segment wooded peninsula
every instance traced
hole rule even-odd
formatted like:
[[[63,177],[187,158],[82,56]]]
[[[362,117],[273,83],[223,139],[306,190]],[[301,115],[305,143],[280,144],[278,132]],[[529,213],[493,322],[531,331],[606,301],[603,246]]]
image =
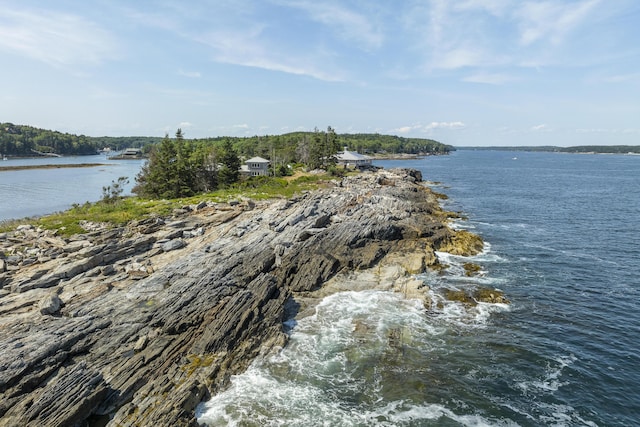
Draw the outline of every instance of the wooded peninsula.
[[[391,154],[404,153],[417,155],[446,154],[455,148],[431,139],[401,137],[392,135],[370,134],[336,134],[334,129],[328,127],[327,131],[295,132],[286,134],[243,137],[218,137],[190,139],[183,135],[184,140],[193,146],[202,147],[215,145],[220,147],[228,140],[239,155],[249,158],[255,156],[270,158],[275,156],[284,163],[297,163],[311,147],[314,141],[328,134],[335,137],[335,142],[339,147],[348,146],[350,150],[365,154]],[[119,137],[96,137],[71,134],[24,125],[17,125],[10,123],[0,123],[0,156],[15,157],[30,157],[40,153],[54,153],[60,155],[92,155],[103,149],[119,151],[129,148],[140,148],[144,153],[149,153],[154,145],[161,143],[164,137],[135,136]]]

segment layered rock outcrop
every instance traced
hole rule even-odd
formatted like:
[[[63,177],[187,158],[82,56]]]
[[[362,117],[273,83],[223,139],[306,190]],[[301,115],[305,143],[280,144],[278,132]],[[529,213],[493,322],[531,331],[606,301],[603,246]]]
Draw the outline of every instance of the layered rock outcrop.
[[[282,324],[287,310],[302,306],[295,301],[337,275],[378,266],[399,276],[417,273],[438,262],[434,251],[462,240],[448,226],[434,194],[422,183],[419,172],[407,170],[369,172],[335,181],[331,186],[286,200],[201,205],[182,209],[169,219],[152,218],[115,229],[101,228],[67,239],[27,226],[0,237],[0,426],[197,426],[193,411],[199,402],[228,385],[229,376],[244,370],[257,355],[287,343]],[[410,297],[419,294],[420,282],[408,280],[401,285]]]

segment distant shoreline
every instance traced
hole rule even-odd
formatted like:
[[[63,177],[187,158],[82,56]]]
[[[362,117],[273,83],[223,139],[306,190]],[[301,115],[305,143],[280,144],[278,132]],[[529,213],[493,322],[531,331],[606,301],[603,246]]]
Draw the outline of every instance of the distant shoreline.
[[[0,172],[9,171],[25,170],[36,169],[46,169],[69,168],[79,168],[88,167],[107,166],[111,166],[103,163],[82,163],[80,164],[56,164],[34,165],[5,166],[0,166]]]
[[[493,151],[515,151],[538,152],[548,152],[572,154],[606,154],[629,155],[640,155],[640,145],[597,146],[595,145],[589,145],[585,146],[573,146],[569,147],[547,146],[460,146],[455,147],[456,150]]]

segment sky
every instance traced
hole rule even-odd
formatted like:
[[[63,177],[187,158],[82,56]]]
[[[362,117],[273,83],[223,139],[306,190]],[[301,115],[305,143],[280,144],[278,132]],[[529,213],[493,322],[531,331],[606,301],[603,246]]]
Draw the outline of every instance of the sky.
[[[191,0],[0,0],[0,121],[93,136],[165,136],[181,128],[186,138],[267,135],[332,127],[339,133],[377,133],[434,139],[455,146],[590,145],[640,145],[640,1],[634,0]]]

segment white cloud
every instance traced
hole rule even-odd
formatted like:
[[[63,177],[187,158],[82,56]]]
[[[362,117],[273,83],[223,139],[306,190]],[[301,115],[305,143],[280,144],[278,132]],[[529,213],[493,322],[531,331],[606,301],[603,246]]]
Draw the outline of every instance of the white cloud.
[[[398,128],[392,130],[392,132],[403,134],[406,134],[414,130],[416,130],[422,128],[422,125],[413,125],[411,126],[405,126]]]
[[[454,70],[464,68],[523,66],[534,64],[539,66],[565,64],[569,62],[576,67],[576,56],[591,57],[592,53],[588,51],[583,52],[571,46],[580,35],[579,31],[596,22],[604,11],[603,0],[581,0],[559,2],[550,0],[534,1],[492,0],[463,0],[457,1],[431,0],[427,2],[415,2],[411,7],[404,9],[403,32],[414,35],[412,48],[424,64],[423,69],[431,72],[435,70]],[[488,80],[483,78],[472,81],[496,84],[494,77]],[[572,53],[568,57],[567,50]]]
[[[311,19],[333,29],[342,38],[354,42],[367,49],[372,49],[380,47],[384,40],[382,32],[375,27],[371,20],[371,15],[367,15],[345,8],[343,4],[330,2],[308,1],[282,1],[278,3],[305,11],[309,15]]]
[[[270,48],[264,40],[263,34],[264,26],[258,25],[251,29],[247,28],[240,31],[216,31],[198,37],[198,41],[202,42],[213,49],[213,57],[215,61],[231,64],[252,67],[298,75],[303,75],[326,81],[343,81],[344,77],[340,71],[329,72],[317,65],[323,58],[318,59],[316,55],[303,54],[297,55],[282,49]]]
[[[590,13],[598,4],[602,0],[586,0],[586,1],[567,3],[561,3],[553,1],[535,2],[527,2],[523,4],[515,14],[519,21],[520,33],[520,42],[524,45],[529,45],[541,41],[545,41],[555,44],[559,44],[565,39],[566,35],[576,27],[583,23]]]
[[[465,128],[466,124],[460,121],[454,122],[432,122],[426,125],[422,124],[417,124],[404,126],[392,129],[390,133],[401,134],[408,134],[414,131],[418,131],[422,132],[431,133],[436,130],[459,130]]]
[[[447,69],[454,69],[466,67],[473,67],[491,65],[495,60],[480,48],[472,46],[460,46],[442,53],[436,56],[436,68]]]
[[[98,25],[79,16],[52,11],[38,10],[14,10],[7,8],[0,8],[0,49],[41,61],[56,66],[87,65],[97,65],[109,60],[118,58],[116,42],[112,35]]]
[[[280,21],[279,17],[265,18],[260,12],[273,10],[273,4],[288,6],[291,1],[274,0],[263,3],[257,3],[253,1],[220,1],[186,7],[180,2],[165,2],[159,12],[150,13],[128,10],[127,15],[134,23],[165,31],[190,42],[195,42],[206,46],[211,52],[211,59],[220,63],[243,66],[309,77],[325,81],[345,81],[345,74],[334,65],[333,53],[319,46],[300,46],[296,38],[285,40],[279,37],[284,31],[280,26],[290,26],[290,22]],[[355,15],[350,17],[347,12],[335,7],[323,12],[320,7],[303,1],[301,5],[295,4],[298,8],[308,7],[315,10],[317,19],[329,21],[329,12],[337,12],[336,21],[343,23],[337,25],[361,27],[357,25]],[[200,72],[194,71],[180,70],[180,74],[192,78],[201,77]]]
[[[193,127],[193,124],[189,122],[185,121],[179,123],[178,127],[183,130],[188,128]]]
[[[402,127],[395,129],[396,132],[404,134],[408,133],[415,128],[411,126],[404,126],[406,127]]]
[[[547,124],[541,124],[533,126],[530,129],[531,131],[536,132],[549,131],[551,130]]]
[[[439,70],[452,70],[470,67],[482,67],[509,64],[509,59],[503,52],[503,39],[494,39],[496,24],[505,26],[496,15],[504,14],[508,9],[497,0],[494,5],[489,1],[469,1],[461,3],[444,0],[434,0],[430,2],[406,9],[403,21],[405,25],[404,32],[416,35],[413,39],[419,41],[412,47],[424,61],[423,69],[428,71]]]
[[[465,123],[458,121],[454,122],[432,122],[424,127],[425,130],[445,129],[452,130],[461,129],[466,127]]]

